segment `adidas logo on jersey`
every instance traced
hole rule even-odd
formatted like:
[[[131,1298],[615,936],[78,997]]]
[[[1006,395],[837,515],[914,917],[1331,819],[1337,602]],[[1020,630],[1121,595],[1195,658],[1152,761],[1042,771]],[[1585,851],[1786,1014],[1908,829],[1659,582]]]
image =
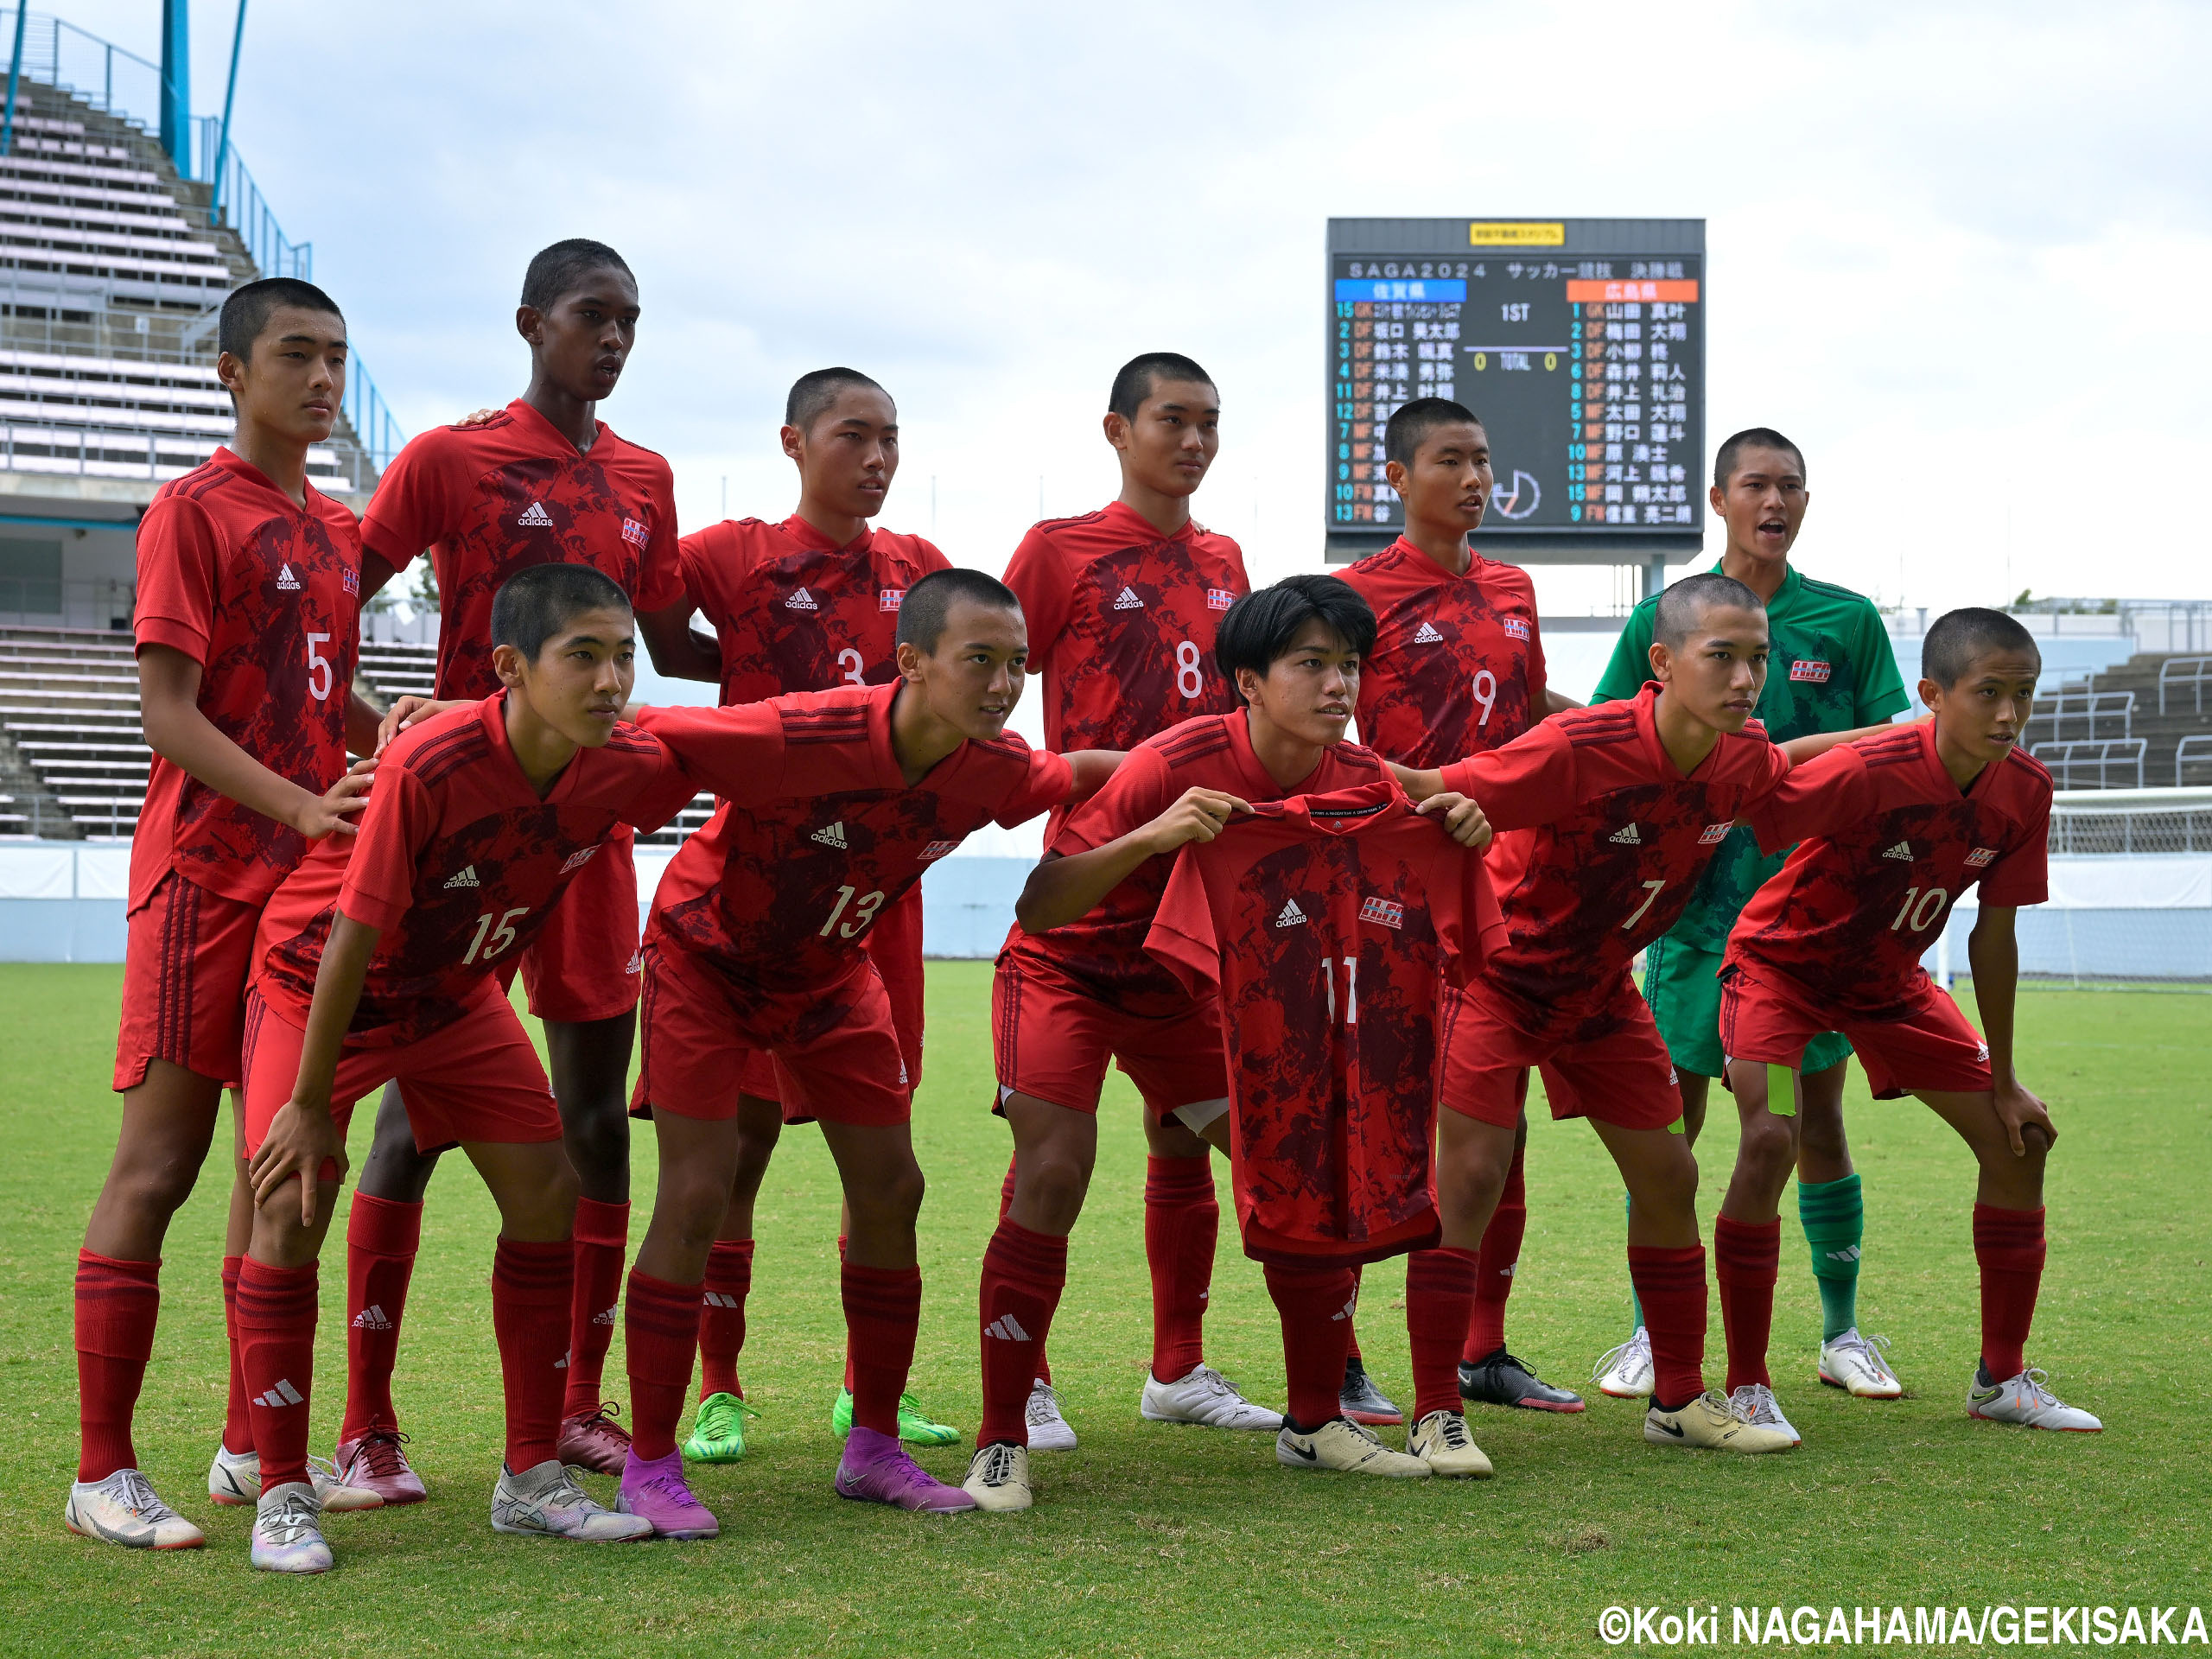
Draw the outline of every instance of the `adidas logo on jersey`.
[[[1980,868],[1986,866],[1997,857],[1998,849],[1986,848],[1975,848],[1971,850],[1965,861],[1967,868]]]
[[[562,867],[560,874],[565,874],[578,869],[589,861],[598,849],[595,846],[578,850],[569,856]]]
[[[1232,591],[1218,588],[1208,588],[1206,592],[1206,603],[1209,609],[1224,611],[1230,608],[1235,602],[1236,596]]]
[[[1717,844],[1726,839],[1732,826],[1732,822],[1723,822],[1707,825],[1701,832],[1699,842],[1700,846],[1709,846]]]
[[[1420,644],[1443,643],[1443,637],[1430,622],[1423,620],[1412,639],[1412,643]]]
[[[625,969],[626,974],[635,974],[642,972],[642,954],[641,950],[634,952]]]
[[[1915,855],[1908,841],[1902,841],[1885,850],[1882,855],[1885,859],[1904,861],[1913,861]]]
[[[785,607],[792,610],[811,612],[818,610],[818,605],[805,588],[802,587],[792,593],[785,602]]]
[[[448,890],[479,887],[480,881],[472,864],[449,878],[443,887]]]
[[[1274,925],[1280,928],[1305,924],[1308,918],[1294,899],[1288,900],[1274,919]]]
[[[551,527],[553,524],[551,517],[543,507],[541,502],[534,499],[528,510],[519,516],[516,522],[519,527]]]
[[[303,1404],[305,1397],[288,1379],[280,1379],[274,1387],[261,1395],[254,1396],[253,1403],[275,1409]]]
[[[813,833],[810,839],[818,843],[839,851],[849,850],[842,819]]]
[[[372,1331],[389,1331],[393,1328],[392,1323],[380,1305],[372,1304],[364,1307],[352,1320],[352,1328]]]
[[[1028,1342],[1033,1340],[1030,1335],[1010,1313],[984,1326],[984,1333],[988,1337],[1015,1342]]]
[[[280,566],[276,584],[280,591],[301,591],[302,584],[286,563]]]
[[[1144,602],[1131,587],[1125,585],[1114,602],[1113,608],[1118,612],[1146,608]]]
[[[928,842],[919,855],[919,861],[930,861],[947,855],[956,850],[961,843],[957,840],[939,840]]]
[[[1527,642],[1531,637],[1530,625],[1527,620],[1516,616],[1505,616],[1501,619],[1501,626],[1503,632],[1510,638]]]
[[[642,550],[649,543],[650,533],[646,525],[640,522],[626,517],[622,524],[620,531],[621,540]]]
[[[1359,919],[1363,922],[1371,922],[1402,931],[1405,909],[1402,904],[1375,896],[1370,896],[1363,900]]]
[[[879,590],[879,610],[883,613],[897,613],[901,608],[906,590],[887,588]]]
[[[1819,660],[1799,659],[1792,662],[1789,677],[1794,683],[1827,683],[1831,677],[1833,671],[1830,663]]]
[[[1642,845],[1638,825],[1632,822],[1623,829],[1607,837],[1611,843],[1634,847]]]

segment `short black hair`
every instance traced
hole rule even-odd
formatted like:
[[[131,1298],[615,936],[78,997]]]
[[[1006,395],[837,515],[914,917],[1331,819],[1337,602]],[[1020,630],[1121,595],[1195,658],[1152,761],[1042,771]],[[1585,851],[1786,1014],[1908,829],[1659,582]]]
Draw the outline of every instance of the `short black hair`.
[[[926,655],[935,652],[942,640],[949,612],[955,602],[964,598],[986,607],[1020,612],[1020,598],[1005,584],[981,571],[954,566],[929,572],[906,589],[899,608],[895,644],[912,644]]]
[[[1714,571],[1689,575],[1667,587],[1659,597],[1653,620],[1654,639],[1673,649],[1682,645],[1706,611],[1715,607],[1731,607],[1764,614],[1766,607],[1757,594],[1744,582]]]
[[[880,385],[867,375],[849,367],[835,366],[808,372],[794,382],[787,397],[785,422],[803,434],[810,430],[815,421],[833,404],[842,391],[857,386],[882,392],[887,401],[894,402]]]
[[[1978,658],[1995,652],[2018,652],[2033,657],[2040,668],[2040,651],[2031,632],[2014,617],[1999,610],[1981,607],[1966,607],[1948,612],[1929,626],[1923,640],[1922,676],[1948,689],[1970,671]]]
[[[1751,448],[1769,448],[1789,453],[1796,461],[1801,480],[1805,474],[1805,464],[1802,450],[1783,435],[1769,428],[1753,428],[1738,431],[1724,441],[1716,454],[1713,486],[1726,492],[1740,450]]]
[[[506,579],[494,594],[491,623],[492,644],[512,645],[533,663],[546,643],[579,614],[594,609],[632,610],[630,599],[615,582],[593,566],[569,563],[548,563],[528,568]]]
[[[1238,598],[1223,616],[1216,632],[1215,660],[1233,689],[1239,671],[1249,667],[1264,677],[1274,663],[1288,654],[1298,634],[1315,619],[1325,623],[1353,652],[1364,658],[1373,648],[1376,628],[1375,613],[1361,594],[1340,577],[1316,573],[1294,575]]]
[[[1421,443],[1436,429],[1450,424],[1472,424],[1480,429],[1484,423],[1475,413],[1457,401],[1438,397],[1420,397],[1402,404],[1389,416],[1384,434],[1385,460],[1411,466]]]
[[[570,238],[549,245],[531,260],[524,278],[520,303],[543,312],[550,309],[563,295],[573,290],[588,273],[605,269],[618,270],[635,281],[634,274],[621,256],[609,245],[589,238]]]
[[[1161,381],[1189,381],[1216,388],[1214,378],[1191,358],[1175,353],[1156,352],[1140,354],[1125,364],[1116,376],[1109,394],[1109,410],[1134,422],[1141,405]]]
[[[294,278],[275,277],[249,283],[231,292],[223,303],[219,318],[219,350],[245,362],[250,359],[251,347],[276,308],[289,306],[328,314],[344,322],[343,313],[324,291],[310,283]]]

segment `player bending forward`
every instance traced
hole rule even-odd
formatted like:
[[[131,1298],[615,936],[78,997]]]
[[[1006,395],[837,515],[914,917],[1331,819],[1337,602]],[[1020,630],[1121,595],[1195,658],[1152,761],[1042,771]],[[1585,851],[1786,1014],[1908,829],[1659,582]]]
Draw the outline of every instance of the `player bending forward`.
[[[1961,1135],[1980,1166],[1972,1239],[1980,1272],[1981,1360],[1967,1393],[1969,1416],[2037,1427],[2097,1433],[2101,1420],[2057,1400],[2024,1357],[2045,1257],[2044,1177],[2056,1132],[2045,1106],[2015,1076],[2016,907],[2044,900],[2051,778],[2018,747],[2042,664],[2031,635],[2008,614],[1966,608],[1942,617],[1925,635],[1920,696],[1934,720],[1853,743],[1810,763],[1749,817],[1764,850],[1802,842],[1779,874],[1754,896],[1732,933],[1722,976],[1721,1033],[1745,1128],[1723,1217],[1745,1228],[1778,1228],[1777,1201],[1796,1160],[1798,1127],[1787,1105],[1808,1044],[1824,1032],[1841,1031],[1859,1052],[1877,1099],[1915,1094]],[[1765,1278],[1722,1290],[1731,1383],[1769,1387],[1765,1360],[1774,1286],[1770,1254]],[[1967,948],[1986,1043],[1921,965],[1961,895],[1979,882],[1982,893]]]
[[[643,1065],[636,1100],[655,1122],[662,1172],[652,1219],[629,1281],[625,1340],[636,1416],[620,1503],[671,1537],[713,1537],[719,1523],[685,1485],[676,1439],[700,1328],[701,1285],[737,1168],[739,1098],[755,1056],[769,1056],[779,1098],[819,1122],[838,1168],[851,1222],[840,1275],[854,1376],[853,1423],[835,1479],[839,1496],[919,1510],[969,1510],[974,1500],[918,1468],[898,1440],[899,1404],[913,1351],[922,1295],[914,1227],[924,1190],[910,1139],[911,1101],[884,982],[863,947],[873,922],[918,882],[925,868],[988,822],[1012,825],[1085,796],[1109,774],[1119,755],[1040,753],[1003,730],[1021,691],[1028,646],[1020,605],[1001,584],[975,571],[945,569],[908,588],[899,615],[899,680],[881,686],[790,696],[733,709],[647,710],[640,718],[723,802],[708,827],[687,842],[663,877],[646,939]]]
[[[696,791],[655,741],[618,721],[632,684],[633,615],[621,588],[595,569],[564,564],[528,569],[502,585],[491,608],[492,664],[503,691],[411,727],[385,753],[357,842],[319,847],[271,899],[258,931],[245,1046],[247,1135],[257,1211],[238,1291],[238,1321],[263,1483],[251,1541],[252,1564],[270,1571],[319,1573],[334,1564],[307,1467],[320,1252],[345,1162],[345,1131],[355,1103],[391,1079],[400,1080],[416,1146],[428,1153],[459,1145],[484,1178],[502,1215],[492,1271],[493,1322],[505,1383],[507,1442],[490,1510],[495,1530],[602,1541],[648,1536],[648,1521],[605,1510],[578,1489],[556,1452],[569,1343],[576,1179],[562,1146],[563,1122],[504,982],[574,879],[626,827],[658,829]]]

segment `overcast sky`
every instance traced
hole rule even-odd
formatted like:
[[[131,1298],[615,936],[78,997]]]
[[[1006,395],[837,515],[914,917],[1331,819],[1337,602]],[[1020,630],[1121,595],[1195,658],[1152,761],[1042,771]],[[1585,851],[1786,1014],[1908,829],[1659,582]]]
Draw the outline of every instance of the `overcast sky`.
[[[2014,592],[2212,597],[2202,490],[2212,474],[2212,9],[2200,4],[1532,4],[893,6],[254,0],[238,85],[234,143],[348,317],[358,353],[410,430],[520,391],[527,366],[511,316],[526,258],[554,238],[590,234],[621,248],[640,277],[645,317],[609,423],[671,458],[686,526],[730,513],[783,517],[797,493],[774,440],[785,389],[799,372],[842,361],[883,380],[901,404],[906,458],[883,523],[929,533],[957,561],[997,569],[1029,521],[1100,505],[1116,481],[1097,423],[1114,367],[1139,349],[1180,349],[1209,365],[1224,392],[1223,448],[1197,512],[1244,543],[1256,579],[1321,563],[1323,237],[1329,215],[1704,217],[1708,235],[1710,433],[1773,424],[1805,447],[1814,501],[1798,562],[1891,603],[1997,602]],[[232,9],[204,0],[194,14],[195,107],[219,109]],[[155,56],[154,0],[64,5],[71,19]],[[1611,573],[1540,570],[1547,613],[1610,609]]]

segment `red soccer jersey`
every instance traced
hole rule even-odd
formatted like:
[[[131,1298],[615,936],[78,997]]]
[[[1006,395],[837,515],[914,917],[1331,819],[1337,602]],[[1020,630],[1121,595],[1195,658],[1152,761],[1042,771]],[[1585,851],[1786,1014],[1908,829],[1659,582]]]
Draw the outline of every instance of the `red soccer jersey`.
[[[1474,798],[1498,832],[1489,859],[1504,925],[1503,938],[1485,952],[1483,970],[1531,1034],[1570,1036],[1585,1016],[1603,1005],[1637,952],[1671,927],[1691,895],[1696,877],[1741,815],[1772,793],[1789,771],[1789,760],[1756,723],[1719,742],[1688,778],[1679,773],[1662,743],[1653,714],[1659,687],[1649,683],[1634,701],[1562,712],[1505,747],[1444,768],[1444,786]]]
[[[1253,803],[1371,785],[1389,775],[1374,753],[1351,742],[1327,750],[1313,773],[1287,790],[1276,785],[1252,751],[1244,712],[1188,720],[1131,750],[1107,784],[1058,827],[1046,852],[1065,856],[1103,846],[1154,819],[1192,786],[1219,790]],[[1035,936],[1017,926],[1009,933],[1005,952],[1069,979],[1126,1015],[1152,1019],[1179,1013],[1190,1007],[1190,992],[1173,975],[1147,954],[1146,939],[1172,873],[1173,860],[1155,857],[1141,865],[1079,920]]]
[[[320,843],[268,903],[256,945],[256,988],[296,1024],[306,1023],[324,944],[337,912],[381,931],[347,1041],[364,1047],[417,1042],[459,1018],[486,980],[535,937],[568,884],[619,824],[658,829],[693,798],[696,786],[651,736],[622,724],[604,747],[581,749],[542,799],[524,776],[506,740],[503,693],[410,728],[385,753],[357,837],[333,836]]]
[[[1166,537],[1134,511],[1118,502],[1080,518],[1042,522],[1027,532],[1003,577],[1022,602],[1027,626],[1032,671],[1043,673],[1046,746],[1057,751],[1097,747],[1128,750],[1192,715],[1230,713],[1238,707],[1236,696],[1213,659],[1218,618],[1249,586],[1237,543],[1192,523]]]
[[[160,488],[137,528],[135,632],[137,646],[159,645],[181,651],[201,666],[197,706],[212,724],[264,767],[319,795],[346,770],[346,715],[357,656],[360,541],[353,514],[306,483],[304,509],[226,447],[206,463]],[[128,907],[138,909],[171,868],[209,892],[256,904],[264,899],[301,860],[308,845],[300,833],[221,795],[156,753],[132,845]]]
[[[1807,764],[1749,817],[1764,851],[1801,843],[1782,870],[1754,894],[1732,932],[1727,959],[1797,982],[1820,1008],[1877,1020],[1906,1005],[1923,973],[1919,960],[1939,935],[1958,896],[1980,882],[1982,903],[2010,908],[2042,903],[2047,897],[2047,845],[2053,782],[2044,766],[2017,748],[1982,771],[1962,793],[1937,755],[1933,722],[1924,721],[1836,748]]]
[[[988,822],[1015,825],[1066,801],[1074,783],[1069,763],[1057,754],[1031,749],[1018,735],[964,744],[915,785],[906,785],[893,749],[890,714],[901,682],[796,695],[721,709],[656,708],[642,711],[641,724],[663,740],[690,772],[722,798],[712,820],[681,848],[661,879],[646,939],[696,951],[741,995],[765,1010],[791,1008],[849,971],[876,915],[919,881],[925,868]]]
[[[1402,537],[1389,547],[1339,573],[1370,602],[1378,621],[1375,645],[1362,664],[1357,721],[1361,740],[1387,758],[1412,767],[1433,768],[1509,743],[1544,718],[1546,680],[1533,583],[1520,568],[1473,556],[1465,574],[1454,577]]]
[[[922,537],[873,529],[841,548],[796,513],[778,525],[751,518],[721,523],[683,538],[680,558],[687,592],[716,631],[723,664],[720,700],[725,704],[752,702],[791,692],[885,683],[895,677],[894,646],[899,612],[906,590],[924,575],[950,565],[940,550]]]
[[[1430,1172],[1437,1084],[1439,983],[1478,950],[1483,931],[1496,920],[1483,860],[1418,815],[1389,778],[1357,789],[1261,804],[1210,843],[1191,843],[1179,856],[1147,936],[1147,948],[1197,994],[1219,985],[1233,1108],[1232,1171],[1246,1252],[1259,1260],[1370,1262],[1434,1242],[1438,1224]]]
[[[433,561],[442,610],[435,690],[439,698],[481,699],[501,689],[491,666],[490,618],[493,598],[506,579],[520,570],[551,562],[591,564],[618,583],[639,612],[661,611],[683,599],[671,468],[662,456],[623,440],[602,423],[589,452],[582,454],[528,403],[518,399],[480,426],[435,428],[411,440],[383,475],[362,524],[364,548],[397,571],[428,548]]]

